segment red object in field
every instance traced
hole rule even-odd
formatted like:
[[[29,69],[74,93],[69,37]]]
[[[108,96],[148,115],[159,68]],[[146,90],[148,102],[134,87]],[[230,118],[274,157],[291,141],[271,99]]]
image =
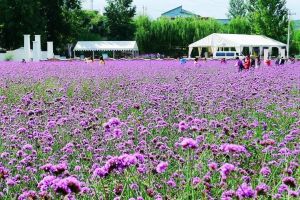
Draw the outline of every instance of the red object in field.
[[[271,66],[271,60],[267,59],[269,60],[266,60],[265,62],[267,66]]]
[[[244,66],[245,69],[249,69],[251,64],[250,58],[249,60],[248,57],[245,61]]]

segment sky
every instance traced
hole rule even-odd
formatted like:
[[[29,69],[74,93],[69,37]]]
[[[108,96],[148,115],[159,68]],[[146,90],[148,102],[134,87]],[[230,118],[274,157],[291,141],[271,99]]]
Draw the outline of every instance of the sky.
[[[226,15],[228,11],[229,0],[134,0],[132,4],[136,5],[138,14],[143,14],[143,6],[145,9],[147,14],[152,18],[157,18],[163,13],[176,7],[182,5],[184,9],[204,17],[211,17],[219,19],[227,18]],[[294,19],[300,19],[300,0],[287,0],[287,7],[294,13],[297,15],[291,17]],[[99,10],[103,13],[106,0],[94,0],[94,9]],[[82,4],[85,9],[91,9],[91,0],[82,0],[84,4]]]

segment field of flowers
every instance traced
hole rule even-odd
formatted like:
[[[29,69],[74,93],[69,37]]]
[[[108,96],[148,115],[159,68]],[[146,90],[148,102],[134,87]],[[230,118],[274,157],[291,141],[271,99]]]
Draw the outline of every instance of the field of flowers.
[[[173,200],[220,199],[224,200],[237,199],[300,199],[300,64],[264,68],[238,73],[232,62],[222,66],[219,62],[210,61],[195,68],[191,62],[181,66],[177,61],[110,61],[103,67],[97,63],[65,62],[18,63],[0,62],[0,199],[37,200],[76,199],[133,200],[152,199]]]

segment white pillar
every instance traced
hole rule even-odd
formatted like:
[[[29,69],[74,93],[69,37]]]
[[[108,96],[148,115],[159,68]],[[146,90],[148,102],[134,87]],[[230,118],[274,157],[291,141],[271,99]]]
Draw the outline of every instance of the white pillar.
[[[39,42],[37,41],[33,41],[33,61],[40,61],[39,52]]]
[[[279,49],[279,53],[281,57],[286,58],[286,49],[278,48]]]
[[[264,49],[264,61],[268,60],[269,56],[269,49]]]
[[[249,47],[249,51],[250,55],[253,55],[253,47]]]
[[[47,59],[53,59],[54,58],[53,47],[53,42],[47,42]]]
[[[259,48],[259,56],[261,57],[263,53],[263,47],[261,45]]]
[[[37,50],[38,48],[37,53],[38,59],[41,60],[41,35],[35,35],[35,40],[37,43]]]
[[[188,58],[191,58],[191,56],[193,48],[191,47],[189,47]]]
[[[26,61],[30,61],[31,55],[30,56],[31,51],[30,46],[30,35],[24,35],[24,58]]]
[[[269,47],[269,53],[271,57],[272,55],[272,47]]]
[[[201,58],[202,47],[198,47],[198,50],[199,58]]]

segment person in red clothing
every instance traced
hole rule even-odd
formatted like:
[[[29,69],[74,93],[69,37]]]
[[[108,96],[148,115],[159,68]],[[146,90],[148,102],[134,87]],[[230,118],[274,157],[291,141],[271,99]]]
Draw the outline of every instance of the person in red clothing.
[[[265,62],[266,66],[270,67],[271,65],[271,60],[268,58]]]
[[[249,55],[248,55],[245,60],[244,67],[244,69],[249,69],[251,65],[251,60]]]

